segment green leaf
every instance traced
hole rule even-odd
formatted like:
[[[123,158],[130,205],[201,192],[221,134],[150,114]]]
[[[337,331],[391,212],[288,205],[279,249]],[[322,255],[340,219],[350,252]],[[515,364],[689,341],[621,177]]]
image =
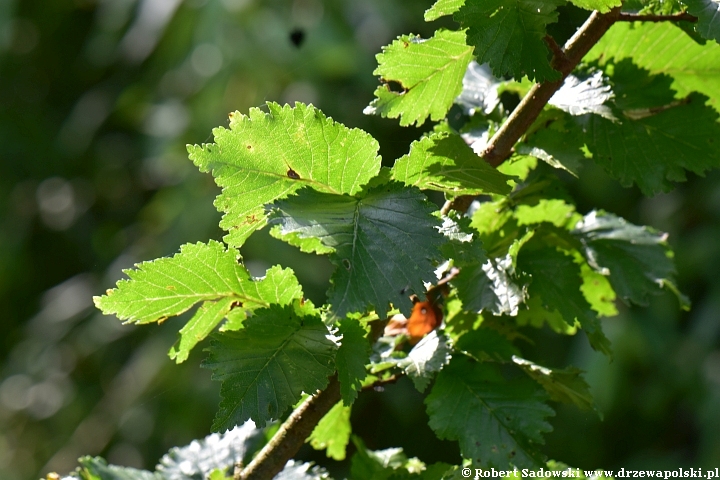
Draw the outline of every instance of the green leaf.
[[[253,422],[248,422],[223,433],[214,433],[200,440],[195,440],[188,446],[171,448],[167,454],[162,457],[157,467],[157,472],[165,479],[204,478],[211,472],[215,470],[232,473],[232,468],[235,464],[249,459],[262,435],[262,430],[258,429]]]
[[[453,14],[456,11],[464,4],[465,0],[438,0],[432,7],[425,11],[424,18],[427,22],[435,20],[440,17]]]
[[[554,168],[563,169],[577,177],[585,157],[582,148],[584,147],[583,132],[576,122],[568,118],[564,113],[556,112],[543,112],[536,123],[550,124],[545,128],[541,128],[531,133],[520,143],[516,147],[517,152],[524,155],[529,155],[542,160]]]
[[[220,409],[213,424],[213,429],[217,431],[233,427],[251,419],[258,425],[263,425],[269,420],[278,418],[289,408],[300,400],[303,393],[311,394],[327,385],[329,376],[335,371],[333,363],[337,346],[329,337],[329,331],[314,311],[295,302],[291,307],[274,305],[267,309],[257,310],[253,316],[247,319],[242,330],[215,335],[209,350],[209,356],[202,366],[213,371],[212,379],[222,381]]]
[[[699,18],[694,28],[703,38],[713,40],[720,42],[720,5],[716,2],[712,0],[681,0],[687,7],[687,12]]]
[[[489,63],[496,77],[512,77],[519,80],[524,76],[537,82],[558,80],[561,74],[550,66],[550,53],[543,39],[546,34],[546,26],[557,21],[558,15],[555,8],[564,4],[565,0],[466,0],[462,8],[455,13],[454,17],[463,27],[467,27],[467,42],[474,46],[478,63]]]
[[[466,311],[480,313],[486,309],[495,315],[501,315],[506,314],[512,316],[517,315],[519,305],[523,302],[525,295],[524,289],[513,281],[515,276],[512,258],[509,254],[504,257],[489,259],[478,257],[479,261],[462,265],[460,273],[453,281],[453,285],[458,289],[458,296],[463,302],[463,307]]]
[[[343,405],[343,402],[338,402],[320,421],[316,426],[307,440],[315,450],[326,450],[327,457],[339,461],[344,460],[346,456],[346,447],[350,440],[351,428],[350,419],[351,407]]]
[[[617,296],[610,283],[607,277],[597,271],[592,269],[586,262],[581,263],[581,273],[583,281],[581,288],[583,294],[593,310],[597,312],[600,316],[611,317],[618,314],[615,302]]]
[[[571,326],[578,321],[586,333],[593,348],[608,355],[611,353],[609,340],[605,337],[598,318],[579,289],[582,282],[579,266],[573,262],[572,258],[557,250],[553,247],[542,247],[540,248],[523,248],[518,255],[518,269],[530,275],[532,279],[528,290],[531,298],[536,295],[542,299],[543,306],[551,312],[555,309],[560,313],[567,324]]]
[[[80,477],[84,480],[165,480],[163,476],[157,473],[126,467],[121,467],[113,465],[108,465],[106,461],[99,457],[91,457],[88,456],[78,459],[81,466]]]
[[[518,225],[531,225],[545,222],[550,223],[558,227],[563,227],[569,225],[573,225],[579,220],[579,216],[575,210],[575,206],[571,205],[560,199],[542,199],[535,205],[531,205],[523,204],[518,206],[514,213],[515,217],[518,221]]]
[[[413,306],[406,292],[425,292],[424,283],[436,280],[433,263],[440,260],[439,248],[445,240],[438,230],[439,222],[432,214],[437,208],[415,189],[408,189],[397,183],[391,183],[371,190],[358,198],[324,194],[308,190],[295,197],[277,202],[270,222],[281,225],[283,235],[294,233],[303,238],[319,238],[324,245],[336,249],[329,258],[337,267],[331,279],[332,285],[328,295],[333,314],[340,318],[351,312],[362,312],[373,307],[380,318],[385,318],[390,302],[409,317]]]
[[[686,102],[655,113],[651,111],[649,116],[635,120],[625,119],[621,125],[596,116],[589,117],[587,125],[588,147],[593,154],[593,159],[626,186],[636,183],[643,193],[648,196],[671,190],[674,186],[671,181],[686,181],[686,170],[702,175],[705,170],[720,167],[720,144],[714,140],[720,137],[720,126],[717,122],[718,114],[705,104],[707,97],[691,93]]]
[[[446,478],[442,475],[452,468],[449,464],[439,463],[426,467],[418,458],[408,458],[401,448],[391,448],[383,450],[373,451],[368,450],[359,438],[353,436],[353,442],[357,448],[357,452],[352,458],[350,475],[353,480],[436,480],[440,478]]]
[[[720,45],[711,41],[706,45],[699,45],[679,28],[668,22],[634,22],[617,22],[610,29],[585,57],[585,61],[597,60],[602,65],[609,63],[616,63],[625,58],[630,58],[637,67],[646,69],[653,74],[665,74],[673,79],[672,88],[677,91],[678,98],[682,98],[695,91],[710,97],[710,106],[720,111]],[[662,55],[658,51],[658,46],[662,47]]]
[[[365,114],[378,114],[390,118],[400,118],[400,125],[423,124],[428,116],[435,122],[444,118],[462,87],[462,81],[466,68],[472,57],[472,47],[465,45],[465,31],[451,31],[442,29],[437,31],[432,38],[425,40],[413,35],[403,35],[388,46],[383,48],[383,53],[377,55],[378,67],[373,73],[379,75],[383,84],[375,92],[376,99],[365,109]],[[388,82],[398,82],[403,92],[394,92],[388,87]]]
[[[237,112],[230,117],[230,129],[220,128],[213,129],[215,144],[187,146],[191,159],[203,173],[211,171],[222,191],[214,205],[225,214],[219,226],[229,232],[224,241],[233,246],[240,246],[251,233],[265,225],[266,219],[265,205],[287,196],[306,185],[320,191],[339,194],[356,194],[380,169],[380,158],[377,154],[379,145],[369,134],[358,129],[349,129],[327,117],[313,106],[297,103],[295,107],[267,103],[269,114],[252,107],[248,117]]]
[[[607,11],[622,4],[622,0],[570,0],[571,3],[578,7],[588,10],[597,10],[603,13],[609,12]]]
[[[587,214],[572,233],[582,241],[584,247],[583,254],[592,268],[608,278],[614,290],[626,304],[634,303],[647,306],[649,294],[657,295],[665,288],[677,294],[682,305],[687,305],[687,299],[678,292],[674,279],[675,269],[670,250],[666,242],[666,236],[655,232],[646,227],[633,225],[621,218],[611,214],[593,211]]]
[[[344,405],[350,406],[357,397],[357,393],[361,388],[367,373],[365,366],[369,361],[371,349],[366,337],[366,331],[357,320],[347,318],[340,321],[339,332],[342,337],[341,344],[336,355],[336,362],[342,397]]]
[[[438,334],[436,330],[433,331],[421,339],[413,348],[409,353],[407,357],[398,361],[398,366],[403,369],[410,378],[418,391],[423,392],[437,372],[438,372],[450,361],[452,349],[451,343],[448,337],[442,333]]]
[[[543,305],[543,301],[540,297],[532,296],[526,300],[527,309],[521,309],[516,317],[516,321],[519,326],[524,326],[529,325],[535,328],[541,328],[546,324],[558,334],[567,335],[576,335],[580,323],[575,322],[571,325],[565,320],[558,310],[547,310]]]
[[[186,244],[181,247],[180,253],[170,258],[162,258],[136,265],[136,269],[123,270],[131,279],[119,281],[116,289],[110,290],[103,296],[94,298],[96,306],[106,314],[116,314],[119,319],[141,324],[163,320],[168,317],[178,315],[186,311],[198,302],[240,295],[243,291],[243,282],[250,282],[250,277],[246,270],[238,263],[239,253],[233,248],[226,250],[221,243],[214,241],[208,243]]]
[[[594,410],[599,413],[589,389],[589,385],[585,381],[582,376],[582,371],[574,367],[570,367],[560,370],[547,368],[536,364],[530,361],[513,355],[512,361],[516,364],[531,378],[538,382],[548,393],[552,400],[575,405],[580,408],[586,410]]]
[[[171,348],[168,354],[170,358],[176,360],[177,363],[181,363],[188,358],[190,350],[199,342],[208,336],[230,311],[233,305],[237,300],[232,297],[226,297],[214,302],[204,302],[189,321],[179,332],[180,338],[176,345]],[[237,309],[242,312],[241,316],[244,317],[245,315],[242,309]]]
[[[460,136],[443,132],[431,134],[411,144],[410,153],[397,160],[392,170],[393,179],[421,189],[441,191],[454,195],[507,194],[512,190],[508,183],[513,177],[502,174],[480,158],[465,142]]]
[[[131,279],[119,281],[117,289],[109,290],[105,296],[94,298],[96,306],[106,314],[115,314],[122,320],[141,324],[158,321],[183,313],[199,302],[204,302],[193,317],[180,331],[180,339],[177,345],[171,348],[169,355],[179,363],[187,359],[191,349],[211,332],[232,311],[237,321],[245,316],[245,311],[274,304],[288,304],[294,299],[302,297],[302,290],[291,270],[275,266],[268,270],[266,277],[260,280],[253,280],[243,266],[238,263],[239,253],[233,248],[226,249],[220,242],[211,241],[207,244],[187,244],[182,246],[180,253],[170,258],[163,258],[139,264],[135,270],[124,270]]]
[[[481,361],[511,362],[513,355],[519,355],[520,353],[512,343],[507,338],[497,331],[489,328],[479,328],[479,329],[467,332],[460,337],[456,344],[456,349],[460,351],[464,352]]]
[[[500,375],[495,367],[490,364],[476,362],[462,355],[456,355],[447,367],[441,371],[430,394],[425,400],[431,427],[441,439],[458,440],[463,457],[469,459],[473,464],[502,469],[513,466],[520,468],[532,468],[543,464],[543,456],[537,452],[535,445],[544,443],[542,434],[551,431],[551,427],[544,419],[554,414],[553,410],[544,403],[546,396],[531,380],[524,378],[507,380]]]

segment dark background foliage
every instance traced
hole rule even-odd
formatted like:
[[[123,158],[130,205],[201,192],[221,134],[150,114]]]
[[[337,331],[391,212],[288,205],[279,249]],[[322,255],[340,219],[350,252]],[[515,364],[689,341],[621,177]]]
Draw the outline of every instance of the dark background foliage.
[[[421,22],[430,0],[53,0],[6,0],[0,3],[0,422],[0,479],[31,480],[51,470],[70,471],[81,454],[102,454],[115,464],[151,468],[167,449],[207,435],[218,401],[218,387],[198,365],[203,355],[199,348],[184,365],[173,365],[165,354],[176,338],[178,320],[158,326],[131,327],[96,312],[90,299],[113,285],[132,263],[174,253],[182,243],[222,237],[212,200],[218,191],[209,176],[198,173],[186,157],[185,144],[212,141],[211,128],[227,124],[227,114],[272,101],[313,103],[342,124],[365,129],[379,140],[385,164],[405,153],[422,129],[400,128],[395,121],[362,115],[377,82],[372,74],[378,49],[401,33],[430,34],[437,26]],[[605,419],[561,405],[545,449],[548,456],[582,468],[716,467],[720,462],[720,203],[720,174],[692,178],[670,193],[646,199],[635,189],[624,189],[589,163],[578,180],[563,176],[583,213],[598,207],[669,233],[676,255],[681,288],[693,300],[693,310],[682,313],[671,296],[658,297],[646,308],[621,309],[620,315],[603,323],[616,351],[613,362],[591,351],[584,337],[559,338],[544,331],[530,331],[524,350],[553,367],[571,363],[584,369]],[[363,394],[352,410],[354,431],[372,449],[399,446],[426,461],[459,462],[457,445],[435,439],[427,424],[422,398],[407,380],[380,391]],[[330,273],[328,260],[305,255],[260,231],[241,249],[247,265],[257,276],[274,263],[294,267],[308,297],[322,304]],[[300,452],[307,458],[325,462],[341,476],[348,464],[332,462],[308,448]],[[294,46],[291,32],[303,31],[303,42]]]

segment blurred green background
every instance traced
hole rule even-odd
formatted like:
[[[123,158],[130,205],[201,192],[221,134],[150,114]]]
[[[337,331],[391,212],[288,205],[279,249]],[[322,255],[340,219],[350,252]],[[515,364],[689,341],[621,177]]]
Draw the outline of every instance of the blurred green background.
[[[0,5],[0,411],[0,479],[9,480],[36,479],[49,471],[70,472],[80,454],[104,455],[111,463],[152,469],[165,450],[207,435],[218,401],[218,387],[198,365],[204,354],[198,348],[184,365],[174,365],[165,355],[184,319],[143,327],[127,326],[94,310],[91,300],[121,278],[121,270],[137,262],[175,253],[182,243],[222,238],[212,200],[219,190],[186,159],[185,144],[212,141],[211,128],[227,124],[227,114],[272,101],[313,103],[341,123],[366,130],[379,139],[385,164],[402,155],[424,129],[397,127],[397,122],[361,114],[378,82],[372,74],[378,49],[401,33],[431,34],[438,24],[424,24],[422,14],[433,0],[1,0]],[[525,354],[552,367],[572,363],[584,369],[605,418],[560,405],[545,451],[551,457],[582,468],[716,467],[720,459],[720,174],[692,178],[671,193],[644,200],[635,189],[624,189],[590,164],[581,179],[564,178],[583,213],[598,207],[668,232],[676,253],[681,288],[694,301],[691,312],[681,312],[671,296],[657,297],[648,308],[627,310],[603,323],[616,351],[612,362],[590,350],[584,337],[560,338],[547,331],[527,331],[534,342],[523,346]],[[460,461],[456,444],[437,440],[428,428],[421,395],[403,380],[381,392],[363,393],[352,411],[355,431],[371,449],[399,446],[426,461]],[[241,249],[247,265],[256,276],[277,262],[294,268],[309,298],[322,304],[331,271],[328,260],[303,254],[260,231]],[[348,462],[333,462],[306,447],[300,454],[327,465],[336,476],[346,474]],[[304,31],[304,42],[297,48],[289,38],[295,28]]]

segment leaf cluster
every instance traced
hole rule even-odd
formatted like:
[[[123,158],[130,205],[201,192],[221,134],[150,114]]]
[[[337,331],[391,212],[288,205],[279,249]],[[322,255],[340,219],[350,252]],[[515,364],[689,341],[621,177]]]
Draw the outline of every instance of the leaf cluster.
[[[563,8],[609,11],[620,4],[611,0],[493,0],[440,0],[425,13],[428,22],[449,14],[459,25],[457,30],[438,30],[431,39],[402,35],[378,55],[380,84],[366,113],[400,119],[401,125],[420,124],[429,119],[438,123],[389,168],[382,168],[377,143],[368,133],[343,126],[309,104],[275,105],[231,115],[229,128],[214,129],[214,143],[187,147],[191,158],[201,171],[211,173],[222,190],[215,205],[223,214],[224,241],[184,245],[176,256],[138,264],[117,287],[95,301],[102,311],[133,323],[156,322],[194,310],[169,355],[178,362],[187,359],[193,347],[210,336],[204,365],[221,384],[221,403],[213,428],[220,432],[252,420],[257,426],[281,419],[293,405],[325,388],[333,374],[340,380],[341,401],[327,413],[308,440],[333,459],[343,459],[351,439],[358,450],[352,460],[352,478],[438,478],[457,474],[458,465],[427,465],[394,449],[372,452],[351,434],[350,411],[359,391],[406,375],[425,396],[430,425],[439,438],[458,441],[464,461],[487,468],[537,468],[548,465],[540,447],[554,412],[549,400],[596,410],[582,373],[575,368],[551,369],[521,355],[525,332],[547,326],[562,336],[584,331],[592,348],[610,356],[612,351],[599,319],[616,314],[616,299],[628,305],[646,305],[649,297],[670,290],[684,307],[688,303],[676,286],[673,256],[664,234],[601,210],[579,213],[557,174],[557,168],[581,176],[583,163],[593,160],[623,185],[636,185],[647,195],[668,190],[689,171],[699,174],[719,164],[717,90],[700,80],[690,52],[698,48],[683,30],[651,25],[616,25],[567,79],[556,69],[555,42],[547,33]],[[275,265],[261,278],[253,278],[244,266],[238,250],[254,231],[267,227],[275,237],[306,252],[328,256],[334,267],[326,304],[317,307],[305,299],[293,271]],[[525,94],[529,84],[523,78],[537,82],[564,82],[514,148],[514,155],[497,170],[477,157],[508,116],[507,95]],[[419,322],[412,303],[425,299],[444,317],[440,327],[420,339],[384,328],[387,322]],[[660,40],[679,53],[663,64],[637,48]],[[442,192],[450,205],[463,196],[475,199],[468,210],[441,208],[426,198],[427,191]],[[715,32],[712,19],[698,12],[697,33],[706,37]],[[702,49],[710,59],[700,72],[717,69],[716,44]],[[87,458],[82,465],[88,472],[111,468]],[[448,121],[454,103],[462,114]]]

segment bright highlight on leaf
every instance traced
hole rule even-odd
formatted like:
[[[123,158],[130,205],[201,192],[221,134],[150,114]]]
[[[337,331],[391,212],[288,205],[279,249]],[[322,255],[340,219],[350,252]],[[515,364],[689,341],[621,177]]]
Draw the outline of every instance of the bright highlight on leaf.
[[[307,189],[297,196],[275,203],[271,223],[280,224],[282,235],[297,234],[297,238],[319,239],[324,246],[333,248],[330,258],[336,267],[328,297],[333,314],[340,318],[351,312],[363,312],[373,308],[381,319],[385,316],[391,303],[409,318],[412,307],[409,294],[425,292],[424,283],[436,280],[433,262],[441,260],[439,249],[444,240],[438,229],[440,223],[432,214],[436,209],[419,191],[391,183],[373,189],[358,198],[345,196],[322,194]]]
[[[537,449],[544,442],[542,434],[553,430],[545,419],[555,413],[544,403],[546,396],[531,380],[523,378],[508,380],[501,376],[495,366],[485,363],[478,363],[462,355],[456,355],[447,367],[440,372],[431,393],[425,400],[431,427],[441,439],[459,440],[462,457],[472,460],[473,464],[505,469],[508,465],[520,468],[536,468],[544,463],[544,459]]]
[[[475,61],[471,61],[466,70],[463,80],[463,88],[461,94],[456,98],[455,103],[459,104],[464,110],[467,115],[472,116],[477,111],[481,111],[487,116],[496,108],[500,101],[498,89],[502,82],[493,76],[490,67],[486,64],[480,65]]]
[[[615,291],[626,304],[634,303],[647,306],[649,294],[659,294],[666,288],[676,294],[682,306],[690,305],[688,299],[681,294],[675,285],[675,269],[666,240],[665,236],[654,232],[648,228],[634,225],[615,215],[593,211],[584,217],[573,232],[582,242],[584,248],[583,253],[591,267],[599,273],[606,275]]]
[[[222,190],[215,203],[216,207],[225,214],[219,226],[229,232],[225,239],[232,246],[241,246],[249,235],[266,224],[264,205],[285,197],[306,186],[325,192],[340,194],[355,194],[380,170],[379,143],[368,134],[358,129],[350,129],[334,121],[312,106],[298,103],[293,107],[267,103],[268,114],[257,108],[251,108],[248,116],[236,112],[230,116],[230,129],[214,128],[215,143],[188,147],[191,160],[204,172],[211,172]]]
[[[376,98],[365,110],[365,114],[376,114],[391,118],[400,118],[400,125],[423,124],[429,115],[433,121],[439,121],[445,116],[462,87],[462,81],[466,68],[472,57],[472,48],[466,45],[464,31],[439,30],[432,38],[425,40],[413,35],[405,35],[396,40],[390,45],[383,48],[383,53],[377,55],[378,67],[373,73],[379,76],[384,84],[375,91]],[[403,91],[397,93],[388,86],[390,82],[397,82]]]
[[[599,413],[589,389],[589,386],[581,376],[582,372],[578,368],[570,367],[560,370],[549,369],[517,356],[513,356],[512,361],[527,373],[529,377],[538,382],[548,393],[551,399],[560,402],[574,404],[581,409],[590,410],[594,410]]]
[[[441,370],[450,360],[451,356],[452,348],[449,338],[443,334],[439,334],[437,330],[433,330],[415,345],[405,358],[398,362],[398,367],[402,368],[411,379],[415,387],[421,392],[425,390],[437,372]]]
[[[613,8],[621,5],[623,0],[570,0],[571,3],[578,7],[588,10],[597,10],[604,14]]]
[[[438,0],[434,5],[425,12],[424,17],[425,21],[432,21],[443,16],[450,15],[456,11],[464,4],[465,0]]]
[[[589,77],[583,80],[573,75],[569,75],[565,80],[562,86],[551,98],[548,103],[559,108],[568,113],[575,116],[593,113],[612,121],[617,120],[613,114],[611,108],[604,104],[614,98],[614,94],[611,87],[607,84],[607,80],[599,70]]]
[[[536,82],[551,81],[560,79],[560,73],[550,66],[550,52],[544,42],[547,25],[557,21],[556,8],[566,2],[563,0],[466,0],[463,6],[453,16],[463,27],[467,27],[467,42],[475,47],[475,53],[478,63],[489,63],[496,77],[512,77],[519,80],[525,76]]]
[[[499,172],[475,154],[460,136],[441,132],[432,134],[412,143],[410,153],[397,160],[392,170],[393,179],[421,189],[441,191],[455,195],[508,194],[511,189],[507,182],[513,178]]]
[[[221,397],[220,408],[213,424],[213,429],[219,431],[239,425],[251,418],[257,425],[264,425],[268,420],[277,419],[289,408],[300,400],[303,393],[313,394],[327,385],[329,376],[334,372],[334,362],[337,345],[330,337],[328,329],[313,310],[296,303],[290,307],[274,305],[267,309],[257,310],[254,315],[246,320],[243,330],[215,335],[209,351],[209,356],[202,366],[213,371],[212,378],[221,382]]]

